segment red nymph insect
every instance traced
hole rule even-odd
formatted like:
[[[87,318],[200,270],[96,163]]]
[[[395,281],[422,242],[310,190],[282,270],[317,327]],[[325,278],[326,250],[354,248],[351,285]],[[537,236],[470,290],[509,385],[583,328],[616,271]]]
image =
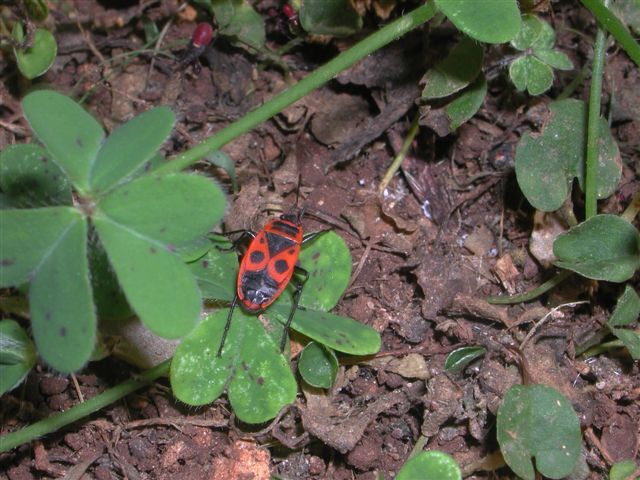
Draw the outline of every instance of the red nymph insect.
[[[287,3],[282,6],[282,11],[284,15],[287,19],[291,26],[295,29],[299,29],[300,27],[299,17],[297,12],[291,4]]]
[[[323,231],[303,235],[301,220],[304,213],[304,208],[298,211],[294,210],[268,222],[258,234],[244,230],[238,241],[245,235],[253,237],[241,261],[237,279],[236,293],[232,302],[223,333],[217,355],[221,355],[235,307],[239,303],[246,311],[256,313],[263,311],[279,297],[291,281],[294,287],[293,304],[285,326],[280,345],[280,351],[284,350],[286,334],[295,314],[304,284],[308,277],[308,272],[297,264],[301,246],[320,235]]]
[[[208,46],[211,42],[213,38],[213,28],[211,24],[206,22],[202,22],[197,25],[192,35],[191,43],[193,47],[197,48],[204,47]]]
[[[206,22],[202,22],[197,25],[193,33],[189,44],[179,57],[178,67],[181,68],[192,64],[195,72],[199,74],[200,68],[199,59],[213,40],[214,34],[214,30],[211,24]]]

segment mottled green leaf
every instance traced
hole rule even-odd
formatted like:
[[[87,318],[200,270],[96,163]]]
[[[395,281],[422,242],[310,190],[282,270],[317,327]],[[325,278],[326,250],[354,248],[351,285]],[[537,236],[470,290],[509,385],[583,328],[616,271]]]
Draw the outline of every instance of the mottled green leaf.
[[[362,27],[362,19],[349,4],[348,0],[325,0],[321,1],[313,0],[300,0],[299,18],[302,28],[309,33],[319,35],[327,35],[337,37],[349,36],[359,31]]]
[[[295,330],[320,343],[337,351],[354,355],[367,355],[377,353],[381,345],[380,335],[372,328],[347,317],[340,316],[326,312],[314,310],[305,310],[298,308],[291,327]],[[266,316],[285,324],[291,309],[288,305],[274,305],[267,310]]]
[[[95,215],[94,220],[95,227],[128,302],[146,326],[157,335],[167,338],[178,338],[188,333],[198,321],[201,309],[201,297],[196,281],[189,269],[176,254],[168,250],[167,246],[147,236],[123,223],[119,223],[103,215]]]
[[[640,335],[629,329],[612,328],[614,334],[624,345],[628,350],[634,360],[640,360]]]
[[[23,0],[23,5],[26,12],[29,17],[34,20],[38,22],[44,21],[47,17],[49,12],[48,5],[46,0]]]
[[[460,95],[448,104],[445,108],[446,113],[450,120],[450,129],[455,130],[475,115],[482,105],[487,91],[487,83],[484,75],[480,74],[468,89],[463,90]]]
[[[88,253],[91,275],[91,281],[93,292],[94,302],[96,306],[99,318],[106,320],[119,320],[129,317],[134,314],[126,299],[105,252],[96,234],[93,231],[89,236],[89,249]]]
[[[462,480],[462,476],[460,468],[452,457],[445,453],[437,451],[421,452],[409,459],[400,470],[396,476],[396,480]]]
[[[25,332],[16,321],[10,319],[0,320],[0,396],[18,386],[24,379],[31,369],[36,363],[37,358],[34,344]]]
[[[93,192],[100,192],[108,189],[130,176],[151,159],[171,132],[175,119],[173,112],[167,107],[155,107],[139,115],[127,122],[111,133],[98,152],[90,174],[90,184]]]
[[[75,208],[69,207],[50,207],[52,208],[0,210],[0,244],[2,248],[0,252],[0,287],[18,286],[30,280],[35,270],[52,247],[56,245],[71,227],[80,220],[81,215]]]
[[[45,206],[66,205],[71,205],[71,190],[65,175],[53,161],[44,149],[34,144],[11,145],[0,153],[0,188],[13,208],[33,208]]]
[[[567,55],[563,52],[555,50],[550,50],[534,49],[534,55],[543,62],[553,68],[560,70],[572,70],[574,67],[571,61]]]
[[[607,323],[608,327],[617,327],[630,325],[632,323],[637,320],[640,313],[640,297],[631,285],[626,285],[624,292],[618,299],[615,310]]]
[[[310,342],[305,346],[300,355],[298,363],[298,370],[305,382],[314,387],[328,389],[333,385],[338,371],[338,361],[334,352],[320,344],[315,342]]]
[[[19,49],[14,47],[14,52],[20,72],[29,79],[33,79],[47,72],[55,60],[57,53],[57,44],[53,35],[47,30],[41,28],[37,28],[34,36],[33,43],[29,48]],[[17,41],[22,41],[24,37],[22,25],[16,21],[12,35]]]
[[[343,239],[336,233],[332,231],[327,231],[310,241],[302,247],[299,259],[300,266],[310,274],[305,284],[300,301],[300,305],[309,309],[327,311],[335,307],[348,285],[351,274],[351,257],[349,249]],[[291,288],[278,299],[274,305],[290,305],[292,301]]]
[[[580,185],[584,186],[584,171],[587,113],[585,103],[574,98],[550,103],[550,119],[545,124],[541,135],[526,134],[522,137],[516,149],[516,174],[518,183],[527,199],[535,208],[545,211],[552,211],[560,208],[568,196],[573,179],[577,177]],[[610,196],[617,187],[622,172],[620,154],[617,146],[605,119],[601,119],[598,146],[597,198],[601,199]]]
[[[581,433],[579,420],[569,401],[555,390],[544,385],[515,385],[508,390],[498,411],[497,418],[497,437],[500,449],[506,462],[515,473],[526,480],[535,480],[534,459],[536,469],[545,476],[554,479],[560,479],[571,473],[576,465],[580,454],[581,444]]]
[[[227,250],[231,244],[227,240],[222,241],[214,238],[209,243],[209,250],[204,256],[188,264],[190,268],[197,280],[204,298],[211,300],[222,300],[231,301],[235,295],[238,266],[237,254],[232,250]]]
[[[618,216],[606,214],[594,216],[572,228],[567,232],[558,236],[553,245],[553,252],[557,259],[556,266],[576,272],[588,278],[616,282],[623,282],[631,278],[640,265],[640,235],[633,225]]]
[[[218,167],[222,168],[229,176],[232,186],[233,191],[234,193],[238,191],[238,188],[235,170],[235,165],[232,159],[225,152],[219,151],[215,151],[207,156],[205,160],[211,164]]]
[[[531,14],[526,14],[522,16],[522,22],[521,27],[516,37],[511,40],[511,45],[518,50],[524,51],[534,46],[542,34],[542,31],[545,23],[536,16]]]
[[[547,65],[531,55],[525,55],[511,62],[509,69],[509,75],[514,84],[519,91],[527,90],[532,95],[538,95],[543,93],[549,89],[553,82],[553,70]]]
[[[637,467],[633,460],[626,460],[617,463],[613,465],[609,473],[609,480],[629,480],[632,478],[631,476],[635,471]]]
[[[624,345],[629,351],[632,357],[636,360],[640,359],[640,336],[634,331],[630,329],[614,328],[617,327],[626,326],[631,324],[637,320],[640,313],[640,298],[633,287],[630,285],[626,285],[625,290],[618,300],[614,311],[607,324],[613,333]]]
[[[199,175],[182,173],[162,176],[146,175],[121,186],[99,201],[96,209],[112,221],[136,232],[140,235],[152,240],[168,245],[172,248],[188,244],[205,235],[222,218],[225,204],[224,195],[216,184],[211,180]]]
[[[459,373],[469,364],[476,359],[482,356],[486,353],[486,348],[479,346],[471,346],[467,347],[461,347],[451,352],[447,357],[444,365],[446,370],[453,373]]]
[[[215,1],[212,5],[220,27],[220,34],[237,38],[240,42],[244,43],[258,50],[264,48],[265,36],[266,38],[264,23],[262,18],[246,0],[229,0],[225,1]]]
[[[79,105],[69,98],[53,91],[41,90],[27,94],[22,103],[25,117],[39,140],[43,143],[53,159],[68,176],[74,186],[83,194],[89,191],[89,174],[93,162],[104,138],[104,131],[94,118],[90,115]]]
[[[484,0],[480,6],[477,0],[434,0],[437,6],[457,28],[467,35],[479,41],[487,43],[505,43],[514,38],[519,33],[521,22],[520,12],[516,0]]]
[[[202,405],[215,401],[227,388],[229,400],[236,416],[242,421],[249,423],[260,423],[270,420],[286,405],[294,401],[296,394],[296,383],[287,361],[279,352],[279,346],[266,332],[256,316],[243,313],[240,309],[236,309],[221,357],[216,356],[228,312],[225,308],[208,316],[180,344],[172,361],[170,378],[173,391],[177,398],[190,405]]]
[[[68,227],[50,247],[33,272],[29,290],[29,299],[32,329],[38,351],[45,362],[60,372],[72,372],[81,368],[89,359],[94,347],[97,323],[91,288],[87,251],[87,220],[76,211],[72,222]]]
[[[425,85],[422,95],[423,99],[432,99],[446,97],[461,90],[473,82],[478,75],[482,66],[483,56],[483,46],[468,37],[463,37],[461,41],[454,47],[446,58],[435,65],[435,67],[427,71],[422,81]]]

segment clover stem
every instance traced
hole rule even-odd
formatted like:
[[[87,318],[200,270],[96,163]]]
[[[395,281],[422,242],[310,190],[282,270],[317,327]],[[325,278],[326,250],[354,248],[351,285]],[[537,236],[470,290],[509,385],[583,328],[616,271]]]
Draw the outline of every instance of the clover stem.
[[[603,73],[606,42],[606,37],[603,28],[599,26],[597,31],[593,54],[592,73],[589,102],[589,106],[587,130],[587,149],[585,173],[585,215],[587,219],[597,214],[597,178],[598,156],[598,144],[600,129],[600,105],[602,93],[602,79]],[[605,8],[609,6],[609,0],[605,0],[604,4]],[[583,3],[590,3],[583,0]]]
[[[139,374],[136,379],[127,380],[111,388],[92,398],[65,411],[39,421],[22,429],[0,437],[0,453],[8,451],[18,446],[44,436],[85,417],[113,403],[127,395],[145,386],[162,376],[168,375],[171,358]]]
[[[587,7],[596,18],[602,27],[612,34],[616,40],[635,63],[640,67],[640,46],[629,31],[624,25],[609,9],[610,0],[581,0],[584,6]]]
[[[155,173],[167,173],[176,172],[184,169],[263,122],[280,112],[285,108],[314,90],[318,88],[355,63],[432,18],[436,12],[434,2],[430,1],[423,5],[395,20],[345,51],[294,85],[288,88],[242,118],[224,128],[204,141],[180,154],[170,161],[157,169]]]
[[[536,288],[528,292],[521,294],[510,296],[490,296],[485,299],[489,304],[515,304],[530,301],[542,295],[556,286],[572,275],[573,272],[567,270],[563,270]]]
[[[382,196],[389,183],[395,174],[399,169],[403,161],[413,142],[413,141],[419,130],[420,111],[417,111],[411,125],[408,133],[399,152],[393,160],[391,165],[385,174],[379,186],[378,194]]]

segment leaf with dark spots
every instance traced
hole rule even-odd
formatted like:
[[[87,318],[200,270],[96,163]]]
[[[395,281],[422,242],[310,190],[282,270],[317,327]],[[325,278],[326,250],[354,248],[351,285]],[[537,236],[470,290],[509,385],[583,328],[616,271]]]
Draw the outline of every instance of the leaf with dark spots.
[[[309,272],[309,277],[305,284],[299,305],[319,310],[328,310],[334,307],[342,295],[348,284],[351,273],[351,255],[343,239],[333,231],[326,231],[302,248],[299,259],[300,267]],[[290,305],[292,301],[291,291],[285,291],[273,305]]]
[[[375,353],[379,350],[381,343],[380,335],[373,329],[350,318],[336,315],[326,312],[320,312],[316,310],[297,310],[292,323],[291,328],[324,345],[338,351],[354,355],[366,355]],[[286,324],[289,312],[289,306],[273,304],[264,315]]]
[[[174,114],[167,106],[152,108],[137,116],[120,126],[110,134],[97,153],[90,175],[91,188],[93,192],[104,192],[116,185],[140,173],[147,161],[151,160],[170,133],[175,120]]]
[[[60,336],[65,337],[66,337],[67,333],[67,331],[65,327],[61,327],[59,331]]]
[[[38,90],[28,94],[22,101],[24,115],[38,139],[45,147],[53,161],[65,172],[71,182],[81,194],[89,192],[89,178],[96,156],[104,140],[105,132],[97,121],[78,104],[68,97],[57,92],[45,90]]]
[[[0,320],[0,395],[18,386],[23,380],[36,363],[37,357],[35,347],[27,333],[15,320],[9,319]]]
[[[274,417],[285,405],[294,401],[297,389],[295,381],[287,360],[281,355],[277,341],[270,337],[257,317],[236,309],[221,356],[215,357],[228,313],[228,308],[216,312],[203,319],[197,327],[183,339],[173,358],[170,373],[172,389],[177,398],[190,405],[202,405],[212,402],[227,389],[229,400],[237,417],[246,423],[262,423]]]
[[[52,163],[47,165],[48,160],[46,153],[42,147],[30,144],[11,145],[0,153],[0,189],[12,208],[36,208],[45,206],[64,205],[71,205],[71,190],[68,180],[61,176],[62,172],[58,166]]]
[[[0,266],[10,266],[14,264],[16,260],[14,259],[2,259],[0,262]]]
[[[129,304],[143,322],[152,332],[165,338],[178,338],[191,331],[199,319],[201,308],[201,300],[196,281],[186,265],[178,256],[161,248],[157,248],[157,242],[131,230],[125,225],[118,224],[102,216],[95,216],[94,225],[102,244]]]

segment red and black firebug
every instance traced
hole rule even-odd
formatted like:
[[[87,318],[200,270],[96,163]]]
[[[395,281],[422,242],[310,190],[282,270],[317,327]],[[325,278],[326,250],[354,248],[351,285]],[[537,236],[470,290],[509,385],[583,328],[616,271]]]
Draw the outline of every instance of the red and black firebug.
[[[284,329],[280,344],[280,351],[284,350],[288,330],[295,314],[304,285],[309,276],[308,272],[299,266],[298,262],[301,246],[314,239],[325,230],[304,235],[301,221],[304,214],[304,208],[298,210],[294,208],[289,212],[267,222],[261,231],[257,233],[245,230],[228,233],[242,233],[238,240],[247,235],[253,238],[241,260],[237,280],[236,290],[225,325],[217,356],[221,355],[236,305],[240,304],[244,310],[254,313],[262,312],[280,296],[290,282],[294,285],[293,304]]]

